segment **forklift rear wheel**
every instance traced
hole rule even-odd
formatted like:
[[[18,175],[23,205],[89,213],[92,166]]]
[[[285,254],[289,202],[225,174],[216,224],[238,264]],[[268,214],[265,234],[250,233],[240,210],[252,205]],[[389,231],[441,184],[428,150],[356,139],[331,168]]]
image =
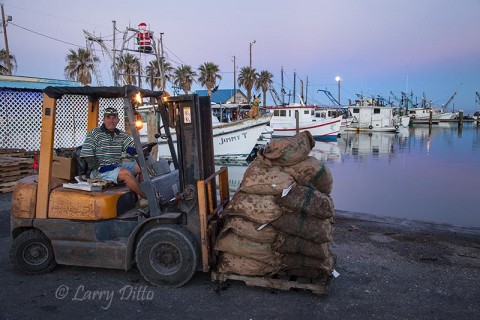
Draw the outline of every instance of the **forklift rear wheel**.
[[[199,261],[199,249],[194,236],[185,228],[178,225],[169,225],[165,224],[154,228],[145,233],[138,242],[136,250],[136,260],[138,269],[144,278],[153,285],[164,285],[172,287],[180,287],[189,281],[193,276],[197,270]]]
[[[17,269],[26,274],[39,274],[46,273],[52,270],[56,265],[53,248],[49,240],[41,231],[34,229],[30,229],[20,234],[17,238],[14,239],[10,252],[10,259],[12,263]]]

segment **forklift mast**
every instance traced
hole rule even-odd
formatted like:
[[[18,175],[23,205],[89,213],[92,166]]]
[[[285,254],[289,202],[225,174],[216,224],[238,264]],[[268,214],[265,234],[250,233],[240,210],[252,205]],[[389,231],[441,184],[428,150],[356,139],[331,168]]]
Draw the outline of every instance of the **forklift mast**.
[[[172,97],[163,97],[163,104],[158,106],[166,134],[175,170],[178,170],[179,188],[178,192],[183,195],[178,204],[180,210],[187,213],[187,227],[199,241],[200,236],[197,194],[197,181],[206,179],[215,173],[210,98],[192,94]],[[159,185],[165,180],[165,176],[149,178],[142,183],[141,189],[147,194],[147,198],[153,198],[163,186]],[[175,129],[177,147],[176,152],[171,138],[170,129]],[[155,210],[160,214],[161,209],[151,208],[151,216],[155,215]]]

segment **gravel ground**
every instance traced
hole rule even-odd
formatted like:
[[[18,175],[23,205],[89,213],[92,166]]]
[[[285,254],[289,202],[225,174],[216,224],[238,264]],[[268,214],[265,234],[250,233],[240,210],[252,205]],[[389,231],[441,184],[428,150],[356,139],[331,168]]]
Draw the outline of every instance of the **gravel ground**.
[[[480,230],[393,219],[386,219],[346,212],[337,212],[332,252],[337,255],[336,269],[341,275],[332,281],[328,296],[317,296],[308,291],[299,290],[281,291],[248,286],[238,281],[230,281],[225,284],[212,283],[208,274],[198,273],[186,286],[176,289],[154,287],[144,281],[136,268],[129,271],[63,266],[57,266],[51,273],[35,276],[27,276],[16,273],[9,261],[9,250],[11,243],[9,234],[10,194],[0,194],[0,300],[1,306],[0,319],[137,319],[201,319],[205,318],[226,319],[479,319],[480,310]]]

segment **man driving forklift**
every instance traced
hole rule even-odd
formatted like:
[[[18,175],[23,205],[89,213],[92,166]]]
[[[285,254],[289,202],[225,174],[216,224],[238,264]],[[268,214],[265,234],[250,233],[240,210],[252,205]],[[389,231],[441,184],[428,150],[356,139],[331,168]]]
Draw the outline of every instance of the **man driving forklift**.
[[[124,182],[129,189],[135,193],[141,198],[139,204],[145,206],[147,203],[145,194],[140,190],[140,182],[142,182],[141,169],[137,162],[122,162],[121,159],[124,152],[132,156],[136,154],[133,138],[125,132],[118,129],[117,126],[120,120],[117,109],[109,107],[104,110],[102,125],[88,132],[84,143],[81,149],[80,156],[85,159],[91,171],[90,178],[98,178],[104,180],[110,181],[116,184]],[[137,174],[140,178],[137,182]]]

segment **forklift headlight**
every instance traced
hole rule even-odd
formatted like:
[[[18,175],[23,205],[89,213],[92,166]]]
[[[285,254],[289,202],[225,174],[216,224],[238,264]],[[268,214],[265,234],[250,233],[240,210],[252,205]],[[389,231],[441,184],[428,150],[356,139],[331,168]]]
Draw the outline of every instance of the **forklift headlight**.
[[[142,129],[143,127],[143,121],[141,116],[140,113],[136,112],[135,113],[135,129],[138,131]]]
[[[143,100],[140,93],[137,93],[134,97],[134,103],[137,105],[142,105],[143,101]]]

